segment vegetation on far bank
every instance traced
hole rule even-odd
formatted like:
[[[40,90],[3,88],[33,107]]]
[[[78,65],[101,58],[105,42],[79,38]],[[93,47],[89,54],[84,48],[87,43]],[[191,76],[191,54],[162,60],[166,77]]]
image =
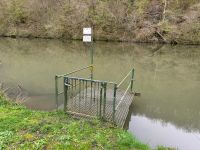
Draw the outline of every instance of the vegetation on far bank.
[[[200,44],[200,4],[199,0],[144,0],[140,1],[128,0],[61,0],[0,0],[0,36],[23,37],[59,38],[74,39],[82,39],[82,28],[86,26],[94,26],[94,38],[97,40],[120,41],[149,42],[171,43],[174,44],[178,43],[189,44]]]
[[[65,149],[80,149],[84,150],[91,149],[121,149],[146,150],[150,150],[149,146],[141,143],[132,136],[131,134],[108,123],[104,123],[95,119],[90,121],[82,120],[78,120],[74,119],[67,115],[63,112],[46,112],[29,110],[23,106],[9,101],[1,94],[0,99],[0,149]],[[166,148],[159,147],[158,150],[170,150]]]

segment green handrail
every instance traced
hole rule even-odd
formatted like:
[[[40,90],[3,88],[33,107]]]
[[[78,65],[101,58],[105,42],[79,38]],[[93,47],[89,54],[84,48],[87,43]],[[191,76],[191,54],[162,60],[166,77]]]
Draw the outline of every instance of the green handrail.
[[[118,89],[125,81],[130,75],[131,77],[131,79],[125,92],[121,98],[119,102],[115,108],[115,112],[117,110],[120,105],[123,101],[125,97],[125,96],[130,88],[131,92],[133,92],[133,87],[134,77],[135,69],[133,68],[121,81],[117,86]]]
[[[79,72],[83,70],[85,70],[89,68],[93,68],[93,65],[89,65],[89,66],[84,67],[71,72],[66,74],[60,75],[56,75],[57,78],[61,78],[65,76],[66,76]]]
[[[58,84],[58,79],[62,78],[66,76],[71,75],[73,74],[87,69],[90,68],[92,73],[91,73],[92,75],[93,71],[93,65],[88,65],[90,66],[83,67],[81,68],[66,74],[60,75],[55,75],[55,92],[56,106],[58,111],[58,96],[64,93],[64,91],[60,92],[59,93]],[[93,77],[91,74],[91,78]]]
[[[121,98],[115,109],[116,111],[124,99],[127,93],[131,86],[131,84],[130,82],[125,92]]]
[[[121,81],[118,85],[117,88],[118,88],[124,83],[127,78],[131,75],[131,82],[130,80],[131,83],[131,88],[132,86],[131,90],[133,87],[134,74],[135,70],[134,72],[135,69],[133,68]]]

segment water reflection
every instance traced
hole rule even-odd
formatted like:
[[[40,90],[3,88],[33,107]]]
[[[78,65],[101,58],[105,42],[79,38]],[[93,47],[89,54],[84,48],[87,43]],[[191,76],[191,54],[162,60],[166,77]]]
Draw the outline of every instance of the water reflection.
[[[178,46],[174,51],[174,47],[163,49],[157,54],[149,58],[147,66],[143,63],[137,70],[139,75],[137,81],[143,81],[141,82],[137,82],[137,87],[143,94],[140,100],[136,104],[134,108],[134,113],[146,116],[150,118],[155,118],[162,119],[167,122],[172,122],[178,126],[183,127],[188,130],[200,130],[200,113],[199,109],[200,99],[200,95],[199,91],[200,85],[200,67],[199,69],[200,61],[200,50],[196,47],[190,47],[178,49]]]
[[[191,134],[199,134],[200,128],[200,95],[199,91],[200,87],[200,47],[196,46],[179,46],[161,45],[143,44],[115,43],[97,42],[95,45],[95,78],[105,80],[118,81],[134,66],[136,70],[136,77],[135,88],[143,95],[139,98],[135,99],[132,111],[129,116],[131,119],[128,125],[130,131],[135,133],[142,141],[149,142],[152,146],[162,144],[170,145],[173,134],[177,134],[175,142],[179,148],[187,147],[183,141],[190,139],[192,140],[191,144],[187,142],[188,147],[192,144],[198,148],[200,141]],[[0,81],[12,86],[20,85],[28,94],[30,98],[26,103],[27,106],[35,109],[50,110],[55,108],[54,96],[54,75],[68,72],[76,68],[89,64],[89,52],[86,46],[80,42],[75,42],[55,40],[47,40],[35,39],[31,40],[23,39],[0,39]],[[159,129],[159,133],[151,128]],[[165,137],[161,140],[159,140],[160,136]],[[155,136],[152,132],[158,133]],[[145,128],[145,132],[141,131]]]
[[[163,145],[165,146],[177,148],[183,150],[199,150],[200,146],[200,133],[196,132],[188,132],[183,129],[178,128],[172,124],[170,123],[165,123],[161,121],[163,120],[152,120],[146,117],[142,116],[132,116],[131,119],[131,124],[132,128],[128,130],[133,133],[137,136],[137,138],[141,140],[155,148],[159,145]]]

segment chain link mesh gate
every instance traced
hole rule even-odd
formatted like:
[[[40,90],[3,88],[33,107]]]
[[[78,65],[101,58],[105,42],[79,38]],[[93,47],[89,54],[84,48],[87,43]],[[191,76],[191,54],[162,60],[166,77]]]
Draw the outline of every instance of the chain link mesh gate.
[[[82,115],[87,116],[96,116],[103,119],[110,120],[114,119],[115,108],[115,104],[116,90],[114,84],[103,81],[79,78],[69,77],[64,77],[64,110],[70,113]],[[107,85],[113,86],[113,90],[107,90]]]

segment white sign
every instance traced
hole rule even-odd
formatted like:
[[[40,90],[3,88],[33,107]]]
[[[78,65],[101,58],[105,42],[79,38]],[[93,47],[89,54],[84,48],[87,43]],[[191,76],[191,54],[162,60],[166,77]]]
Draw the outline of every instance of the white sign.
[[[92,33],[92,29],[90,28],[83,28],[83,34],[86,35],[91,35]]]
[[[84,35],[83,38],[83,42],[92,42],[92,38],[91,35]]]

